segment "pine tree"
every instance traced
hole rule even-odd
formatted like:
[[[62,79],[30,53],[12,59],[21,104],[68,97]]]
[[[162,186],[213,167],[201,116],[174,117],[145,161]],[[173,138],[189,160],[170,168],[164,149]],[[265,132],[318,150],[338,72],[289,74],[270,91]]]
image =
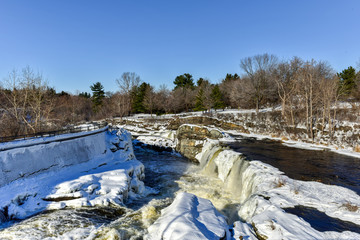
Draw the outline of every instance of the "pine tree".
[[[149,84],[144,82],[138,87],[132,91],[133,105],[133,111],[136,113],[143,113],[147,110],[146,109],[144,105],[144,101],[147,89],[151,87],[150,86]]]
[[[338,73],[338,77],[340,78],[340,88],[342,88],[344,93],[344,95],[348,96],[349,95],[352,93],[356,86],[356,80],[355,82],[356,77],[356,73],[355,69],[351,66],[349,68],[345,69],[340,73]]]
[[[223,109],[225,108],[225,104],[223,100],[223,96],[218,85],[215,85],[214,88],[213,88],[210,96],[212,100],[213,104],[213,108],[218,109]]]
[[[177,76],[174,81],[173,83],[175,84],[175,89],[180,88],[193,88],[194,86],[194,81],[192,75],[188,73],[185,73],[185,74]]]
[[[102,84],[99,81],[91,86],[90,87],[93,93],[92,100],[93,104],[93,108],[94,112],[98,112],[101,107],[103,103],[103,101],[102,101],[105,96],[104,88]]]
[[[204,92],[203,88],[200,88],[196,96],[196,100],[195,104],[194,111],[205,111],[206,109],[204,105]]]

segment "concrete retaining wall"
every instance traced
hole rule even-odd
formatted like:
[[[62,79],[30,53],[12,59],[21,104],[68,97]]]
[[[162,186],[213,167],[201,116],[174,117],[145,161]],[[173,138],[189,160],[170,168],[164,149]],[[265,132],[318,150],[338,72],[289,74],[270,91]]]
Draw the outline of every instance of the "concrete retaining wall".
[[[69,134],[60,136],[31,140],[25,140],[20,142],[8,143],[0,146],[0,187],[18,179],[35,175],[48,171],[56,171],[56,170],[64,167],[89,161],[89,160],[106,152],[106,142],[105,140],[107,128],[103,128],[95,131],[77,134]]]

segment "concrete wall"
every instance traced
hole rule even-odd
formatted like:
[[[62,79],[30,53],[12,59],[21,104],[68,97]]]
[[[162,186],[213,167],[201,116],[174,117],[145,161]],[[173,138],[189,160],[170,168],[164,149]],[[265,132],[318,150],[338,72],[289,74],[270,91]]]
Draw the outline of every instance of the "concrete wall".
[[[7,144],[0,147],[0,187],[5,185],[15,180],[22,178],[39,174],[48,171],[55,171],[60,168],[85,162],[95,157],[105,153],[106,149],[106,142],[105,140],[107,128],[102,129],[90,132],[77,134],[69,134],[61,136],[45,138],[33,140],[26,140]]]

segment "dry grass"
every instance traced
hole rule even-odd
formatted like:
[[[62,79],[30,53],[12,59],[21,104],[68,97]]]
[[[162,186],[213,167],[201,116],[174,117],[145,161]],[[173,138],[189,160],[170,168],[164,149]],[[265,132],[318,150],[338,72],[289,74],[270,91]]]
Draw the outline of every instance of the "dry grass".
[[[360,152],[360,146],[358,145],[357,144],[354,148],[355,153],[356,152]]]
[[[358,211],[359,207],[355,205],[352,205],[352,204],[348,202],[342,205],[344,207],[349,211],[352,212],[354,212]]]
[[[281,139],[283,141],[288,141],[290,139],[284,136],[282,136]]]
[[[279,188],[285,185],[285,181],[283,179],[279,178],[275,183],[275,188]]]

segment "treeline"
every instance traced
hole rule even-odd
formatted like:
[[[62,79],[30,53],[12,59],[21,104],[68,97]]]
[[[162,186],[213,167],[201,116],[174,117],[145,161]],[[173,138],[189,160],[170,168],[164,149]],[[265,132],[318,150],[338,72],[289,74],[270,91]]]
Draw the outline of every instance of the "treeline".
[[[12,71],[2,83],[0,89],[0,126],[1,136],[11,136],[57,129],[69,124],[112,117],[121,117],[136,113],[148,113],[152,114],[175,113],[187,111],[206,111],[210,109],[239,108],[254,108],[258,111],[264,107],[281,106],[281,115],[284,123],[294,127],[300,123],[306,125],[310,137],[314,137],[312,130],[315,124],[321,123],[323,127],[328,125],[331,132],[337,115],[336,108],[331,107],[340,100],[351,101],[356,101],[360,99],[360,74],[352,66],[337,74],[326,62],[319,62],[314,60],[306,61],[296,57],[286,61],[280,61],[275,55],[264,54],[245,58],[240,61],[240,67],[243,72],[241,76],[237,74],[227,74],[219,84],[212,84],[208,79],[202,78],[195,80],[191,74],[187,73],[177,76],[173,81],[175,87],[170,91],[164,84],[157,89],[145,82],[135,73],[125,72],[116,81],[119,88],[115,91],[105,91],[100,81],[90,86],[91,92],[84,92],[76,94],[71,94],[64,92],[57,92],[47,84],[42,75],[33,71],[29,66],[20,71]]]

